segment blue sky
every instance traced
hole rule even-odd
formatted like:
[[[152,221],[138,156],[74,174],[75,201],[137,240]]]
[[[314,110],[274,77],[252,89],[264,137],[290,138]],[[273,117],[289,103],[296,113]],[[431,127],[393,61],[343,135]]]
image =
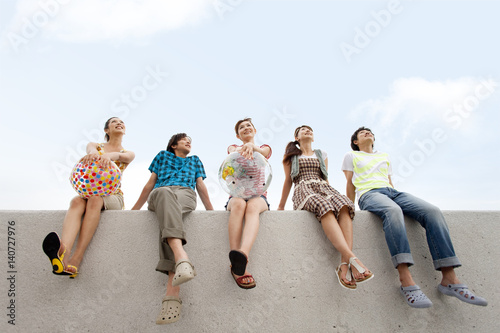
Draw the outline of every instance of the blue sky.
[[[271,209],[277,209],[284,177],[281,161],[286,143],[292,140],[295,127],[306,123],[315,130],[314,148],[324,149],[329,155],[330,184],[345,194],[345,179],[340,167],[352,133],[361,125],[370,127],[376,135],[376,148],[389,153],[392,159],[396,189],[410,192],[444,209],[459,210],[497,210],[500,205],[495,168],[500,162],[498,147],[494,144],[500,122],[499,49],[495,38],[500,27],[497,16],[500,4],[494,1],[204,1],[119,1],[21,0],[0,2],[0,143],[4,156],[0,169],[0,209],[66,209],[74,192],[68,180],[71,167],[83,153],[87,141],[102,141],[104,120],[112,116],[120,116],[127,125],[124,147],[135,152],[136,158],[123,175],[126,210],[132,207],[149,176],[148,166],[158,151],[164,149],[172,133],[187,132],[193,139],[193,152],[203,160],[208,176],[206,181],[215,209],[223,209],[227,196],[218,184],[217,171],[229,145],[237,142],[233,128],[238,119],[251,116],[258,131],[257,143],[269,143],[274,150],[270,160],[275,175],[268,192]],[[291,194],[286,207],[291,210]]]

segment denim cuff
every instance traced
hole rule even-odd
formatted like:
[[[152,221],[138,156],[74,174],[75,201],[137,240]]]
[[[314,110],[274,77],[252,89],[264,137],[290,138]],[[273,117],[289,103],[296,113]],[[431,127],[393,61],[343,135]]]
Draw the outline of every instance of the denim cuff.
[[[404,263],[408,264],[408,266],[412,266],[414,263],[413,258],[411,253],[399,253],[391,258],[393,264],[396,269],[398,265]]]
[[[462,266],[459,260],[456,256],[452,256],[454,257],[451,257],[435,260],[433,262],[435,270],[441,270],[441,268],[446,267],[451,267],[456,268]]]

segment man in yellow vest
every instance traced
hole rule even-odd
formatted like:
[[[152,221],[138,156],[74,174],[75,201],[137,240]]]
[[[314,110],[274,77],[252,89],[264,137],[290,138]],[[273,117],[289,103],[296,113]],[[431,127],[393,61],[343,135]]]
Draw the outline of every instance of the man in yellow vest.
[[[419,222],[426,230],[427,240],[434,264],[434,268],[442,272],[442,279],[437,289],[443,294],[456,297],[462,301],[476,305],[486,306],[487,302],[484,298],[474,295],[465,284],[460,283],[453,269],[462,265],[456,256],[445,219],[439,208],[408,193],[396,191],[391,180],[392,168],[388,154],[380,152],[374,150],[375,137],[369,128],[362,127],[355,131],[351,138],[351,146],[353,150],[345,155],[342,168],[347,180],[346,193],[353,203],[357,194],[360,209],[369,211],[379,216],[383,221],[383,227],[387,244],[391,255],[393,265],[398,271],[401,283],[400,291],[410,306],[417,308],[424,308],[431,307],[432,303],[414,281],[408,267],[414,264],[411,253],[404,222],[404,214]]]

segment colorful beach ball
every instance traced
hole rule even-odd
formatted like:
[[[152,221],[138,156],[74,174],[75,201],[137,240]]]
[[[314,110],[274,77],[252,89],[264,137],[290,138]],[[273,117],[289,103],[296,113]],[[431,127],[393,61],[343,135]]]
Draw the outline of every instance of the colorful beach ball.
[[[121,172],[119,168],[112,162],[110,167],[106,169],[100,166],[100,164],[94,162],[89,164],[85,164],[78,162],[74,167],[71,173],[70,178],[71,184],[80,197],[87,198],[94,196],[108,196],[115,193],[120,186]]]
[[[245,199],[249,199],[253,197],[257,197],[265,193],[271,182],[272,178],[272,171],[271,166],[265,157],[259,153],[254,152],[253,159],[246,159],[238,152],[233,152],[227,156],[220,166],[218,177],[221,185],[224,190],[233,197],[237,197]]]

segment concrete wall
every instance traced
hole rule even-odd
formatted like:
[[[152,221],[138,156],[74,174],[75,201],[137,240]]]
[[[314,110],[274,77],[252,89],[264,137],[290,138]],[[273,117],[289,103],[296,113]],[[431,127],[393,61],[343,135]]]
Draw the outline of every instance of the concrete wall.
[[[416,265],[411,269],[415,279],[435,305],[429,309],[413,309],[406,305],[398,290],[399,284],[396,272],[391,265],[379,219],[366,212],[358,212],[354,222],[354,251],[376,275],[374,279],[352,291],[341,288],[336,279],[334,271],[339,262],[339,255],[323,234],[321,227],[310,213],[287,211],[283,212],[271,211],[262,214],[260,232],[252,253],[249,268],[258,284],[255,289],[246,291],[237,287],[229,272],[227,229],[228,212],[218,211],[194,211],[186,220],[188,239],[186,248],[198,272],[196,279],[180,287],[183,308],[181,320],[167,327],[154,325],[165,288],[166,276],[154,270],[158,256],[157,251],[158,228],[155,215],[147,211],[111,211],[103,213],[99,227],[80,269],[81,273],[75,280],[53,275],[49,261],[41,249],[42,240],[48,232],[61,230],[64,211],[0,211],[0,241],[1,257],[0,284],[1,332],[165,332],[289,332],[471,332],[496,332],[500,331],[499,306],[499,238],[500,212],[445,212],[457,253],[464,266],[457,270],[459,277],[475,292],[489,300],[488,307],[476,307],[438,293],[439,273],[434,271],[422,228],[411,220],[406,223]],[[7,236],[9,221],[15,221],[15,267],[8,268]],[[11,299],[15,300],[15,326],[8,324],[9,304]],[[15,298],[7,295],[12,286],[15,290]],[[15,274],[15,281],[7,279]]]

